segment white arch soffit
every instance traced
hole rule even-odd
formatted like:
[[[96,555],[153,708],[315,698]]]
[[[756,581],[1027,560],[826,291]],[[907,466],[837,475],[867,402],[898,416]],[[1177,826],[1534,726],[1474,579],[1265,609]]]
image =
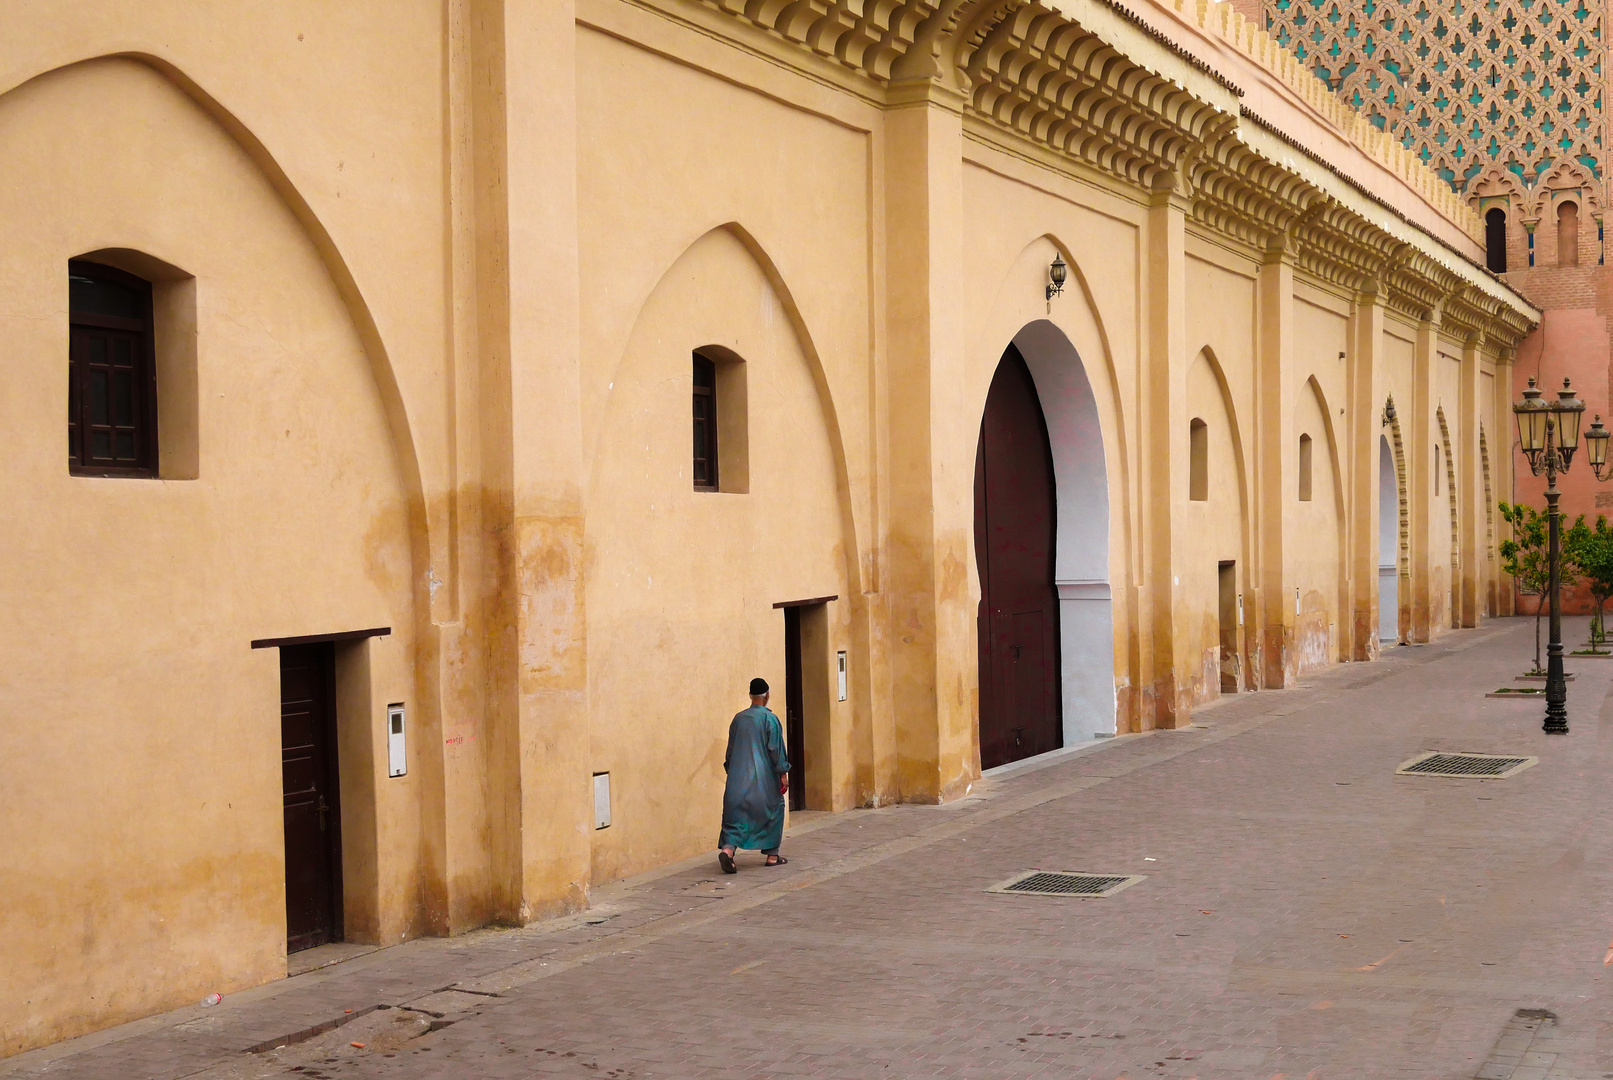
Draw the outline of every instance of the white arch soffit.
[[[1059,598],[1063,741],[1068,746],[1116,733],[1116,707],[1113,612],[1109,580],[1110,532],[1108,473],[1097,401],[1080,355],[1065,334],[1051,321],[1038,319],[1023,326],[1013,340],[1033,378],[1047,428],[1053,462],[1057,513],[1054,573]]]
[[[1379,574],[1379,641],[1398,643],[1399,633],[1398,557],[1399,541],[1399,502],[1398,479],[1393,447],[1388,433],[1381,433],[1379,445]]]

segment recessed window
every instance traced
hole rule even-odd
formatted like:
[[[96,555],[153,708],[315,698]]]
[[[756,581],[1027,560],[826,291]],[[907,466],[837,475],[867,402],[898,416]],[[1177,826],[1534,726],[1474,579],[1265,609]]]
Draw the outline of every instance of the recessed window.
[[[1207,426],[1202,419],[1195,418],[1190,421],[1189,458],[1189,496],[1191,501],[1208,501],[1208,447]]]
[[[715,362],[696,352],[693,356],[693,487],[700,491],[718,491],[718,441],[717,412],[718,408],[716,367]]]
[[[69,262],[69,471],[81,475],[150,477],[157,473],[157,408],[152,323],[152,296],[150,283],[129,273],[94,263],[75,261]]]
[[[1572,267],[1578,265],[1578,246],[1579,218],[1577,203],[1565,202],[1557,208],[1557,239],[1558,267]]]
[[[693,406],[693,449],[692,464],[693,486],[696,491],[742,494],[749,492],[748,418],[748,365],[743,358],[724,346],[706,344],[693,352]]]
[[[1301,434],[1299,441],[1298,480],[1298,497],[1300,501],[1312,501],[1312,462],[1313,440],[1308,434]]]
[[[1486,264],[1488,269],[1496,273],[1507,273],[1506,240],[1506,215],[1504,210],[1499,207],[1492,207],[1485,214],[1486,234]]]

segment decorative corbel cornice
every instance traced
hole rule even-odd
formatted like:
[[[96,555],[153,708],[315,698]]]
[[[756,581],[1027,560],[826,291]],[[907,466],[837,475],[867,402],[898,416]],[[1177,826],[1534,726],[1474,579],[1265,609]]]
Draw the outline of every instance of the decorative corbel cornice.
[[[1101,38],[1059,13],[1034,4],[1023,4],[984,28],[959,53],[971,111],[1011,130],[1153,191],[1176,171],[1177,160],[1189,147],[1201,146],[1215,121],[1227,114],[1176,83],[1133,62]]]
[[[1415,320],[1434,318],[1443,309],[1452,325],[1469,330],[1489,320],[1488,334],[1515,342],[1533,326],[1534,312],[1509,289],[1475,266],[1455,268],[1461,257],[1417,224],[1334,167],[1325,154],[1243,107],[1241,88],[1143,16],[1109,0],[983,0],[640,0],[695,3],[727,14],[863,75],[886,107],[939,103],[977,121],[1123,180],[1150,204],[1166,198],[1204,228],[1266,253],[1276,252],[1316,278],[1359,293],[1371,290],[1389,307]],[[1439,208],[1442,186],[1312,84],[1270,39],[1222,5],[1202,0],[1175,0],[1175,9],[1201,28],[1212,28],[1336,121],[1334,126]],[[1477,220],[1467,206],[1452,201],[1453,213]]]
[[[913,45],[925,22],[946,8],[957,9],[957,0],[700,0],[703,4],[762,28],[812,52],[859,71],[881,83],[890,82],[893,67]]]

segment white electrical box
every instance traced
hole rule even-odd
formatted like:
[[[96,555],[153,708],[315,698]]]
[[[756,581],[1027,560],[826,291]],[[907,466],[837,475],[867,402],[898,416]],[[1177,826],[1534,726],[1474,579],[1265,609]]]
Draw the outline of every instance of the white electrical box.
[[[1299,588],[1295,588],[1295,615],[1297,616],[1301,615],[1301,593]]]
[[[405,735],[405,707],[403,703],[395,703],[387,705],[389,777],[401,777],[407,774],[407,761]]]
[[[847,663],[847,651],[837,651],[837,659],[838,701],[846,701],[848,696]]]
[[[596,830],[609,827],[611,823],[610,790],[610,777],[609,772],[593,774],[595,826]]]
[[[1244,606],[1242,593],[1237,595],[1237,626],[1244,626]]]

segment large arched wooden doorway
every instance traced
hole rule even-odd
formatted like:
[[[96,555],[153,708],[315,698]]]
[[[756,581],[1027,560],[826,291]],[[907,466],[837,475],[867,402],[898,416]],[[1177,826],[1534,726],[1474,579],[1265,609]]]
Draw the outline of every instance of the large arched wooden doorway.
[[[982,594],[978,618],[980,685],[979,729],[981,765],[984,769],[1056,749],[1062,745],[1058,594],[1054,582],[1054,549],[1057,525],[1053,464],[1047,428],[1033,378],[1017,348],[1010,344],[998,366],[986,402],[978,446],[975,480],[975,539]]]

